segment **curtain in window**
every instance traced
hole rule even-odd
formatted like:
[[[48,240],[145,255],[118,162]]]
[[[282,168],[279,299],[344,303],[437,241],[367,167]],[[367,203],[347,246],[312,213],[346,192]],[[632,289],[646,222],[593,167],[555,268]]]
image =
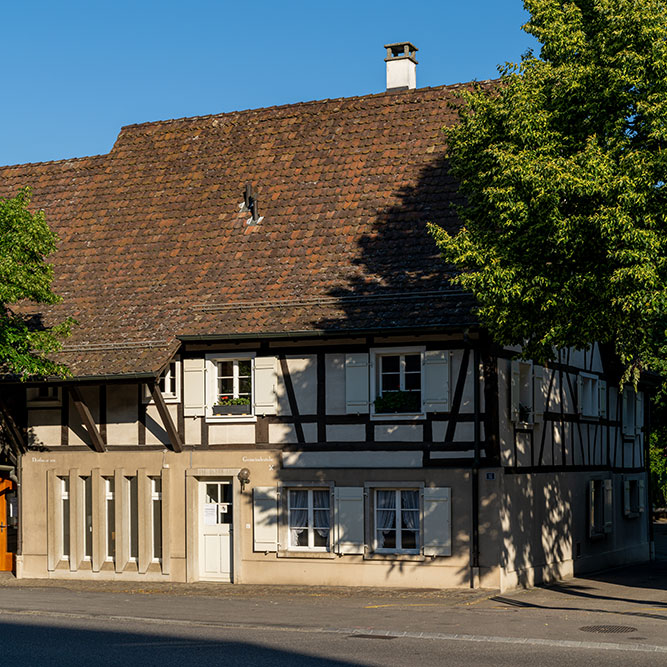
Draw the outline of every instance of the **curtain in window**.
[[[292,546],[307,546],[308,518],[308,490],[297,490],[295,491],[290,491],[290,508],[289,517],[290,541]],[[303,534],[305,541],[301,538]]]
[[[401,492],[402,518],[402,527],[405,529],[415,530],[418,528],[419,504],[419,497],[418,492],[414,490]]]
[[[314,519],[314,527],[319,535],[323,538],[328,538],[330,526],[330,495],[328,490],[313,491]]]
[[[395,491],[386,491],[378,490],[376,494],[376,528],[378,548],[384,547],[385,536],[385,532],[394,531],[395,527],[396,495]]]

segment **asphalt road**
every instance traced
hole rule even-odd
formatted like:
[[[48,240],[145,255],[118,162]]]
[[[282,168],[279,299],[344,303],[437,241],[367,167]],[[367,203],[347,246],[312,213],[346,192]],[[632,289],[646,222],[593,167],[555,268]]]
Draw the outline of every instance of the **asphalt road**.
[[[53,581],[31,581],[0,578],[0,637],[3,665],[83,665],[166,666],[193,663],[211,665],[386,665],[511,666],[616,665],[667,665],[667,560],[566,581],[559,585],[499,595],[493,591],[416,591],[373,589],[168,584],[162,585]]]

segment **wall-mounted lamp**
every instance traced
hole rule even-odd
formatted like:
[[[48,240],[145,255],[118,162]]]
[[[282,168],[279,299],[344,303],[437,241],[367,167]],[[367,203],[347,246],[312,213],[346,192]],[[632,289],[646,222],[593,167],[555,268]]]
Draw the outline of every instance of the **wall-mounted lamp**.
[[[247,468],[242,468],[239,472],[237,476],[238,479],[241,484],[241,492],[243,492],[246,484],[248,484],[250,480],[250,470]]]

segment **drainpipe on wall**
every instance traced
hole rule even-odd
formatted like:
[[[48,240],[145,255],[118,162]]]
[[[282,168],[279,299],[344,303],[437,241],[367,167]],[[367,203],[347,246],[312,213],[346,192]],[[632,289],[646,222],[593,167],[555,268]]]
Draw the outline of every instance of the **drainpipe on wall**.
[[[480,584],[479,545],[479,482],[481,418],[480,413],[480,390],[479,381],[480,353],[477,346],[473,351],[474,385],[474,408],[475,412],[474,431],[474,458],[471,483],[472,519],[471,562],[471,588],[478,588]]]

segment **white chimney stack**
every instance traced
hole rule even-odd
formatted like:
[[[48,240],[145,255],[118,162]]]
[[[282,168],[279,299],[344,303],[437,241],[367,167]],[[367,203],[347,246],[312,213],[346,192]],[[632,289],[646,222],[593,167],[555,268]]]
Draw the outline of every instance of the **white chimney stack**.
[[[384,47],[387,51],[386,64],[386,72],[387,90],[403,90],[416,88],[416,66],[418,63],[415,56],[418,49],[409,42],[403,42],[399,43],[389,44]]]

